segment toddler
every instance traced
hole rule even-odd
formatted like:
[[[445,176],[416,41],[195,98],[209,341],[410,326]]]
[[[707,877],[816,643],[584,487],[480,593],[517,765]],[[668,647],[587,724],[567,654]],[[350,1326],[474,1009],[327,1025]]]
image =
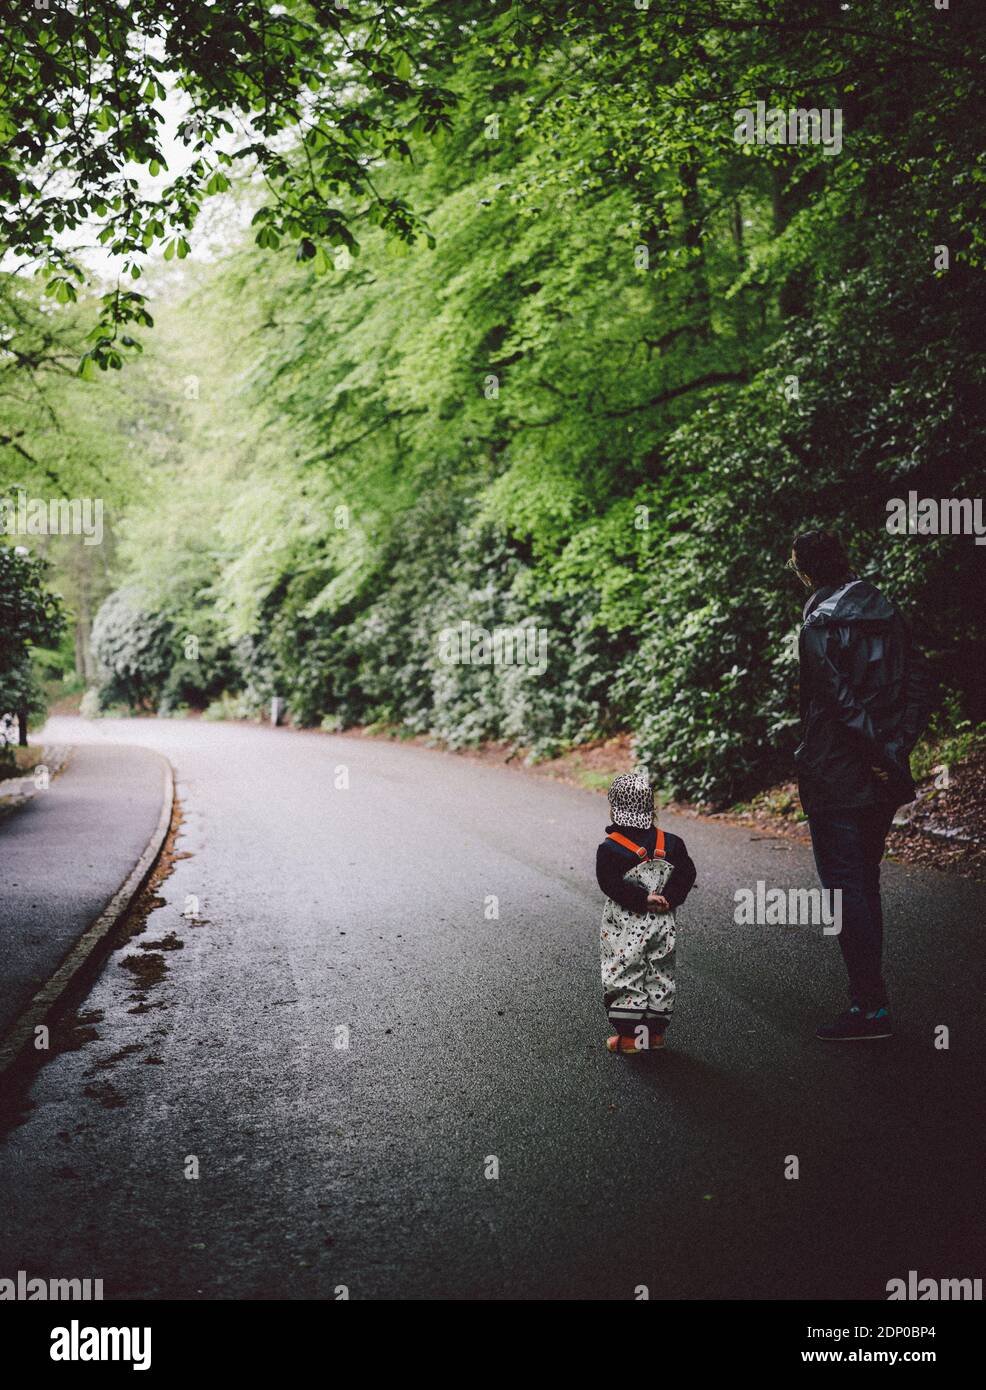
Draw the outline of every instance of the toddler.
[[[654,789],[647,778],[637,772],[616,777],[609,792],[612,821],[596,854],[596,878],[607,899],[602,920],[600,945],[604,1004],[615,1034],[607,1039],[607,1048],[616,1053],[662,1049],[675,998],[675,913],[696,881],[696,869],[681,838],[655,827]]]

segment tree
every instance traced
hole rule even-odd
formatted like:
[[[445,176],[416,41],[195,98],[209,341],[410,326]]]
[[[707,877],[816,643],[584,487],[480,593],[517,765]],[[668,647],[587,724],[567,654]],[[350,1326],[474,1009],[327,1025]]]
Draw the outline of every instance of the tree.
[[[27,714],[37,708],[40,696],[37,680],[31,666],[31,647],[49,647],[59,639],[64,623],[61,599],[47,589],[45,581],[46,564],[22,548],[0,545],[0,715],[18,716],[23,743]],[[0,746],[0,756],[4,756],[4,746]]]
[[[103,298],[101,320],[80,370],[119,367],[132,339],[121,326],[151,323],[144,296],[132,287],[152,246],[163,246],[165,258],[188,255],[192,230],[205,199],[227,190],[242,170],[261,179],[269,199],[257,212],[257,244],[272,248],[288,240],[301,258],[326,268],[328,249],[342,244],[355,251],[360,221],[382,226],[394,237],[412,239],[421,233],[421,221],[403,200],[379,194],[374,176],[383,159],[410,159],[412,138],[439,136],[448,126],[452,95],[428,77],[439,38],[425,6],[313,3],[225,0],[84,0],[80,5],[24,5],[5,29],[5,56],[0,101],[0,245],[19,263],[40,268],[55,302],[72,302],[87,277],[71,244],[85,230],[119,259],[120,279]],[[188,168],[169,180],[162,139],[168,101],[182,105],[177,136],[193,157]],[[134,166],[166,181],[155,192],[141,188]],[[284,142],[288,132],[297,140],[293,156]]]
[[[934,615],[936,660],[966,717],[982,717],[984,548],[947,538],[887,535],[887,498],[975,496],[984,441],[981,61],[967,14],[906,0],[873,11],[824,0],[651,0],[651,4],[408,0],[398,13],[414,91],[427,79],[456,117],[441,143],[406,124],[416,97],[332,73],[336,99],[375,129],[401,128],[413,160],[370,155],[373,190],[335,200],[362,254],[278,254],[279,185],[231,253],[183,274],[182,299],[164,294],[145,358],[98,389],[54,371],[46,377],[61,420],[88,429],[51,471],[74,478],[141,470],[122,501],[108,584],[140,595],[109,605],[101,626],[119,658],[120,694],[161,708],[208,698],[222,682],[249,707],[283,694],[299,723],[394,722],[457,745],[485,736],[541,750],[626,728],[666,788],[709,801],[740,797],[787,767],[798,708],[789,652],[799,595],[784,567],[793,531],[813,523],[842,528],[860,566],[911,612]],[[547,671],[443,663],[436,634],[461,621],[550,629]],[[836,158],[817,144],[743,144],[735,139],[737,106],[843,107],[843,147]],[[425,211],[437,247],[371,223],[371,204]],[[6,432],[43,467],[52,459],[22,394]],[[53,319],[85,313],[81,302],[27,315],[21,346],[47,352]],[[307,178],[304,120],[275,139],[289,177]],[[185,634],[201,643],[195,669],[181,657]],[[372,10],[343,20],[348,42]],[[191,376],[194,400],[174,387]]]

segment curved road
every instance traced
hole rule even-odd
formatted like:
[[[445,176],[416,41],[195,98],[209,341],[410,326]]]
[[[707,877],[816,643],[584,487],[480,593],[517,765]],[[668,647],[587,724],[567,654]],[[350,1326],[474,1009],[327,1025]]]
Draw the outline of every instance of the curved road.
[[[679,1009],[668,1054],[620,1060],[606,1053],[595,952],[601,900],[593,878],[594,851],[607,817],[603,796],[413,746],[197,721],[55,721],[45,735],[59,740],[153,745],[173,761],[184,817],[178,860],[142,935],[110,958],[84,1006],[99,1036],[53,1058],[35,1079],[29,1116],[0,1144],[0,1272],[104,1278],[107,1298],[333,1298],[341,1285],[355,1298],[627,1298],[645,1284],[652,1298],[885,1298],[889,1278],[982,1276],[981,1093],[983,886],[897,866],[886,868],[889,960],[900,1034],[892,1043],[828,1048],[812,1038],[814,1023],[843,1004],[837,945],[814,929],[734,925],[736,888],[815,886],[809,850],[714,823],[668,820],[697,860],[700,882],[680,915]],[[174,933],[163,979],[143,982],[119,962]],[[950,1028],[948,1050],[934,1046],[937,1026]]]

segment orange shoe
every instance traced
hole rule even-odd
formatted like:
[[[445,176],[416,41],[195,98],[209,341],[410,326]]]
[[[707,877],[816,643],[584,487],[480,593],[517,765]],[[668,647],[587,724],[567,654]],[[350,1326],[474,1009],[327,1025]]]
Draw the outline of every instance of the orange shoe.
[[[638,1047],[636,1038],[617,1035],[608,1038],[606,1044],[608,1051],[625,1055],[646,1051],[660,1050],[665,1047],[665,1035],[656,1033],[651,1035],[649,1047]]]

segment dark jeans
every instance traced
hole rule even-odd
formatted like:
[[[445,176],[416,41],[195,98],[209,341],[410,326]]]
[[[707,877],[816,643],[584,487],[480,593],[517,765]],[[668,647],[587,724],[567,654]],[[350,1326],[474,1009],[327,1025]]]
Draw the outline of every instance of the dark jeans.
[[[850,994],[853,1002],[870,1009],[887,1004],[887,995],[881,972],[883,923],[880,893],[880,864],[895,808],[886,804],[862,809],[820,808],[809,812],[808,817],[816,866],[823,889],[841,890],[842,924],[839,941],[849,978]]]

